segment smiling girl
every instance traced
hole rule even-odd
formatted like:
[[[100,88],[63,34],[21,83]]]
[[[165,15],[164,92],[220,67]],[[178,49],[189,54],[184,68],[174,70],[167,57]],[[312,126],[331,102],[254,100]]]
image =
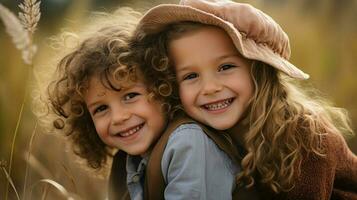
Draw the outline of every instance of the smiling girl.
[[[180,102],[173,106],[179,106],[192,118],[215,129],[227,131],[241,153],[241,171],[237,178],[238,185],[257,189],[261,199],[357,199],[357,158],[348,147],[342,134],[353,134],[346,111],[340,108],[334,107],[316,93],[299,86],[298,80],[308,80],[309,76],[289,62],[290,52],[289,37],[271,17],[247,4],[243,6],[234,2],[222,0],[181,0],[180,5],[168,4],[160,5],[147,12],[140,22],[136,34],[136,45],[154,55],[156,60],[169,60],[165,66],[152,66],[151,70],[166,77],[166,81],[173,85],[173,94],[167,98],[180,97]]]
[[[231,199],[233,190],[235,186],[235,176],[238,170],[227,153],[220,148],[209,136],[205,134],[203,126],[188,118],[180,121],[177,117],[169,118],[169,108],[164,99],[170,89],[167,84],[156,77],[150,75],[151,71],[145,70],[146,62],[140,59],[141,55],[129,45],[129,41],[138,19],[124,12],[120,18],[108,16],[110,23],[98,23],[96,31],[83,39],[76,48],[61,59],[57,66],[57,70],[54,79],[48,87],[49,105],[57,118],[53,121],[53,126],[62,131],[71,138],[76,154],[86,160],[89,166],[95,169],[99,169],[105,165],[108,158],[114,156],[111,172],[109,199],[132,199],[139,200],[150,194],[157,194],[162,199]],[[154,156],[161,155],[157,168],[149,168],[156,145],[162,140],[162,136],[167,136],[162,154],[154,153]],[[153,171],[158,169],[160,177],[164,179],[165,185],[162,191],[156,192],[158,186],[150,185],[152,179],[145,178]],[[145,188],[154,186],[154,189],[144,193]],[[159,80],[153,84],[150,79]],[[123,23],[114,22],[121,19]],[[224,142],[226,137],[221,137]],[[228,140],[226,146],[230,145]]]

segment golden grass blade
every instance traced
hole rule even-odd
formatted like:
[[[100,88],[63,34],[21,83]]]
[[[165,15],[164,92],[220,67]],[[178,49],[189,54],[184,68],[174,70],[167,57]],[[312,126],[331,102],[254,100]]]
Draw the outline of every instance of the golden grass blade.
[[[31,154],[31,152],[27,152],[24,154],[26,162],[30,165],[32,169],[42,177],[45,178],[53,178],[53,176],[51,172],[44,166],[42,164],[36,157]],[[27,158],[28,156],[28,160]]]
[[[50,186],[47,184],[46,184],[43,189],[43,191],[42,195],[41,200],[45,200],[47,197],[49,189]]]
[[[27,190],[26,191],[27,187],[27,182],[29,171],[29,162],[31,155],[32,150],[32,146],[36,132],[38,123],[37,124],[37,119],[35,125],[35,126],[30,138],[28,150],[27,157],[25,158],[26,162],[25,176],[24,181],[23,194],[22,192],[23,196],[23,199],[25,199]]]
[[[70,180],[73,187],[73,190],[76,194],[77,190],[77,189],[74,178],[72,174],[64,164],[62,162],[62,166],[64,170],[66,175]]]
[[[37,185],[42,183],[47,184],[51,186],[57,190],[62,196],[66,197],[67,200],[74,200],[74,199],[66,189],[60,184],[53,180],[49,179],[42,179],[40,180],[33,185],[31,189],[30,195],[32,195],[32,192],[33,190]]]
[[[32,38],[38,22],[40,18],[40,1],[36,3],[36,0],[25,0],[23,4],[20,4],[20,8],[24,11],[20,13],[21,22],[13,13],[1,4],[0,5],[0,16],[5,26],[6,31],[11,37],[16,47],[22,51],[22,57],[25,63],[32,66],[33,57],[37,51],[37,47],[33,43]],[[9,166],[9,176],[11,176],[11,171],[14,147],[19,125],[21,120],[23,110],[27,93],[27,88],[25,94],[21,107],[21,108],[12,142],[10,159]],[[5,200],[7,200],[8,194],[8,189],[9,185],[7,183],[6,188]]]
[[[8,174],[4,166],[1,166],[1,167],[5,174],[7,179],[14,191],[18,200],[20,200],[20,198],[15,186],[9,174],[9,172]]]
[[[17,122],[13,137],[11,148],[10,156],[9,167],[9,178],[11,175],[12,165],[13,155],[15,146],[16,136],[17,138],[18,129],[20,125],[20,123],[22,116],[23,111],[25,103],[25,101],[27,94],[27,90],[26,88],[25,96],[21,105],[20,111]],[[8,185],[7,183],[6,188],[5,199],[7,200],[8,194]]]
[[[10,35],[16,47],[20,50],[22,50],[28,47],[30,43],[30,39],[28,36],[27,32],[17,17],[9,10],[1,4],[0,5],[0,16],[5,26],[5,28],[6,32]]]

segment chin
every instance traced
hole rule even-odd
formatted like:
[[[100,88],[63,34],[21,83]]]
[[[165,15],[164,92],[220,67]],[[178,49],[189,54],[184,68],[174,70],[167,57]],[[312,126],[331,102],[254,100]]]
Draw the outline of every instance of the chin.
[[[233,125],[229,124],[217,124],[213,125],[210,125],[211,127],[217,130],[223,131],[231,128]]]
[[[127,154],[135,156],[145,154],[146,152],[146,150],[142,149],[136,149],[134,150],[127,150],[126,152]]]

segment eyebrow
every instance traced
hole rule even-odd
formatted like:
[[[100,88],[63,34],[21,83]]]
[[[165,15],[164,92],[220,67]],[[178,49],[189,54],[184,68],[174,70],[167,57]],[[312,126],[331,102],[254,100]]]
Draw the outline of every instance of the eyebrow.
[[[102,97],[106,95],[106,91],[105,90],[100,92],[99,91],[96,95],[95,93],[94,99],[93,96],[90,101],[89,99],[89,104],[87,104],[87,108],[90,108],[94,106],[100,102],[100,97]]]
[[[180,73],[184,71],[186,71],[190,68],[192,67],[190,65],[182,67],[179,71],[178,69],[176,73]]]
[[[98,104],[99,104],[100,100],[95,100],[91,102],[89,103],[91,104],[87,104],[88,109],[89,109],[94,106]]]
[[[139,83],[135,82],[137,83],[131,84],[127,87],[122,87],[120,91],[115,91],[115,90],[113,91],[118,92],[120,93],[125,92],[136,87],[142,87],[146,88],[146,87],[143,83]],[[105,96],[106,92],[101,92],[97,94],[96,93],[96,97],[91,99],[96,99],[93,101],[89,103],[91,104],[87,104],[87,107],[90,108],[95,105],[99,103],[100,101],[101,100],[97,100],[99,96],[100,97]]]
[[[246,59],[238,53],[231,53],[233,54],[228,54],[220,56],[215,59],[216,61],[225,59],[230,58],[235,58]]]

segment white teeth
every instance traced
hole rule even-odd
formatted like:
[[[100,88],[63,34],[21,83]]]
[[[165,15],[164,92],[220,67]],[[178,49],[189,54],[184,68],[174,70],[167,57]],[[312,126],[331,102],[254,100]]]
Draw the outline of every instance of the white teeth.
[[[119,135],[123,137],[126,137],[131,135],[135,133],[141,129],[143,125],[142,124],[140,125],[135,127],[129,130],[124,132],[120,132]]]
[[[204,105],[205,108],[211,111],[222,109],[227,107],[231,104],[232,100],[233,99],[228,99],[226,100],[218,103],[208,104]]]

